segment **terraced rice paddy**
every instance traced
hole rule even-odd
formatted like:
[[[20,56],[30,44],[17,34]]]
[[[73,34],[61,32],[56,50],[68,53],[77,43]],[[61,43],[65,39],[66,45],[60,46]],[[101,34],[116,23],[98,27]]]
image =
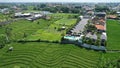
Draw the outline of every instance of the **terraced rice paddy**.
[[[61,37],[61,32],[57,32],[57,31],[53,29],[41,30],[41,29],[37,31],[33,34],[27,37],[27,40],[36,40],[40,39],[43,40],[56,41],[60,41],[60,40],[62,36]]]
[[[59,44],[51,43],[39,42],[35,42],[21,43],[13,42],[11,43],[6,45],[4,48],[0,49],[0,68],[104,68],[102,67],[109,68],[117,68],[117,67],[109,63],[112,61],[115,61],[119,59],[120,54],[118,53],[107,53],[99,52],[91,50],[89,50],[70,44]],[[35,39],[33,40],[40,39],[52,41],[55,40],[60,40],[62,32],[63,33],[67,31],[65,30],[61,31],[57,31],[57,29],[63,26],[63,25],[67,28],[68,28],[72,25],[75,24],[76,19],[68,19],[68,16],[71,14],[53,14],[52,17],[55,17],[51,20],[48,20],[40,19],[33,22],[32,22],[25,20],[19,20],[6,26],[0,27],[0,34],[5,34],[5,28],[7,27],[12,28],[11,36],[13,41],[14,40],[23,39],[23,36],[25,32],[27,35],[28,36],[24,38],[26,39]],[[118,45],[119,45],[119,25],[118,21],[110,20],[109,19],[107,24],[108,34],[108,43],[107,45],[108,49],[120,49]],[[12,46],[14,47],[13,51],[9,52],[8,53],[8,49],[11,45]],[[65,22],[69,22],[69,24],[67,23]],[[106,64],[110,64],[110,66],[108,65]],[[64,17],[66,18],[63,18]],[[55,28],[56,26],[56,29]]]
[[[5,29],[7,27],[12,28],[11,34],[12,32],[11,36],[14,38],[12,39],[19,39],[23,38],[24,33],[28,34],[26,35],[28,36],[35,32],[36,31],[41,28],[41,29],[45,29],[44,26],[48,26],[47,25],[51,23],[49,22],[48,22],[42,19],[38,20],[42,23],[38,24],[37,25],[37,20],[36,22],[32,22],[25,20],[19,20],[4,27]],[[47,22],[47,23],[46,24],[46,22]]]
[[[26,43],[22,44],[18,43],[12,43],[14,44],[9,44],[14,47],[14,51],[10,52],[6,52],[9,46],[6,46],[4,49],[0,50],[1,53],[0,58],[1,62],[0,60],[0,67],[3,68],[17,68],[15,67],[22,68],[20,67],[25,68],[49,68],[47,67],[54,68],[66,68],[64,67],[73,68],[96,68],[98,64],[100,56],[100,53],[94,51],[90,51],[85,49],[82,49],[76,46],[68,44],[68,45],[57,44],[49,43]]]
[[[51,19],[49,20],[39,19],[33,22],[25,20],[20,20],[13,22],[15,23],[8,24],[8,25],[1,28],[3,32],[0,32],[1,33],[5,33],[5,31],[4,32],[3,30],[3,29],[8,28],[6,27],[12,28],[11,35],[12,39],[14,40],[23,39],[24,37],[24,33],[26,36],[26,40],[36,40],[40,39],[43,40],[56,41],[60,41],[61,37],[61,33],[62,34],[66,32],[66,30],[60,31],[58,31],[58,29],[65,25],[66,29],[70,27],[70,26],[75,24],[76,23],[76,19],[74,18],[67,18],[70,16],[68,15],[73,16],[76,14],[66,14],[62,13],[64,14],[53,14],[49,15],[51,16]],[[57,23],[57,24],[55,23],[56,21]],[[61,24],[61,25],[58,24],[62,23]]]
[[[37,40],[37,39],[42,39],[42,40],[49,40],[49,41],[60,41],[60,40],[62,36],[61,35],[62,35],[62,33],[65,33],[66,31],[65,30],[62,30],[62,31],[58,31],[59,28],[62,28],[63,26],[67,28],[70,27],[71,25],[74,25],[76,23],[76,19],[61,19],[54,22],[54,23],[49,26],[49,27],[43,30],[40,29],[33,34],[31,35],[27,39],[29,39],[29,40]],[[69,24],[70,23],[70,24]],[[69,24],[69,25],[68,24]]]

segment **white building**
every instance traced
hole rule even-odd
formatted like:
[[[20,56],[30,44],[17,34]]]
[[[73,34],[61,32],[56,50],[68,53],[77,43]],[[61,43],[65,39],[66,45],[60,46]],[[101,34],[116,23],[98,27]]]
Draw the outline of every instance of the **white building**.
[[[19,13],[15,13],[15,17],[27,17],[31,16],[31,13],[25,13],[17,12]]]

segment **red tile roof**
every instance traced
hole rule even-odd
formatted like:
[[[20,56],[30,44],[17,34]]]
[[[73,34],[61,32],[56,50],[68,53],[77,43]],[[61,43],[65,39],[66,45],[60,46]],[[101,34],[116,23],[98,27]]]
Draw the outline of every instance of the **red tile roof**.
[[[96,28],[100,30],[105,30],[105,27],[102,25],[95,25]]]

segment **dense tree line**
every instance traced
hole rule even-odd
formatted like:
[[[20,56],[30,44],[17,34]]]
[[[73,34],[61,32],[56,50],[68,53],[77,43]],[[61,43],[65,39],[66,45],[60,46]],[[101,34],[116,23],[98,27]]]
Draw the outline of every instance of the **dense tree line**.
[[[31,9],[32,10],[45,11],[49,11],[54,13],[58,12],[65,13],[80,13],[82,9],[82,7],[81,6],[67,5],[63,4],[65,5],[59,4],[51,4],[53,5],[49,4],[43,4],[45,3],[41,4],[37,4],[39,3],[34,4],[30,3],[29,4],[25,3],[24,5],[24,3],[22,4],[17,5],[19,4],[6,4],[8,5],[4,4],[0,5],[0,8],[13,8],[11,7],[15,6],[22,9],[23,10],[27,10]]]
[[[38,10],[45,11],[49,11],[54,13],[58,12],[69,13],[79,13],[81,8],[82,7],[71,7],[73,8],[66,6],[61,6],[63,5],[59,6],[48,6],[45,4],[40,4],[42,5],[38,5],[34,6],[33,10]]]
[[[102,6],[96,5],[95,7],[95,11],[98,12],[105,12],[110,11],[108,7],[106,6]]]
[[[0,5],[0,9],[7,8],[8,8],[8,6],[2,5]]]

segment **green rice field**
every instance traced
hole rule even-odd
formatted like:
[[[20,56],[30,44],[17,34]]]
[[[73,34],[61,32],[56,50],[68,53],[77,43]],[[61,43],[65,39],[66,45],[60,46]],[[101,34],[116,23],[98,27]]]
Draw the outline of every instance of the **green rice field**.
[[[107,20],[107,33],[108,37],[107,44],[107,48],[111,50],[120,50],[120,38],[119,40],[120,32],[120,21],[118,20]]]

